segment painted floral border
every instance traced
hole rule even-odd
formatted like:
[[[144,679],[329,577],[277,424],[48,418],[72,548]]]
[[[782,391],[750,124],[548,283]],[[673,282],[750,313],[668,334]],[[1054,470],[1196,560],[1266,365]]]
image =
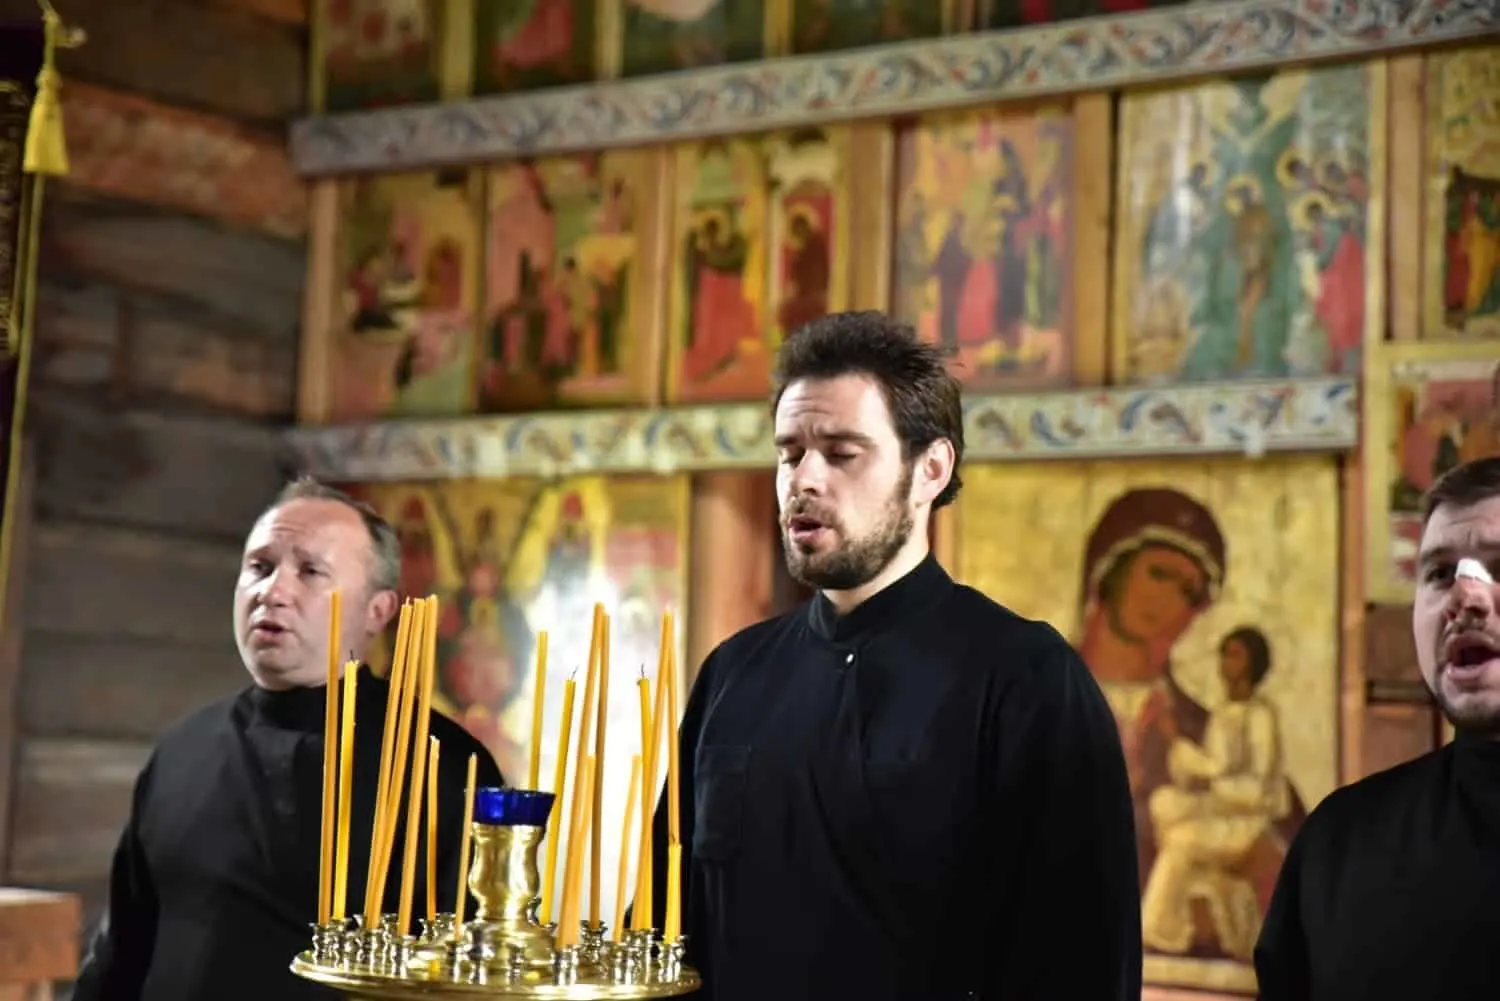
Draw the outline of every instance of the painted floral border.
[[[629,409],[296,428],[286,433],[291,461],[303,472],[344,483],[531,475],[549,477],[586,473],[670,473],[725,469],[769,468],[774,461],[769,412],[761,404],[654,409]],[[1329,378],[1085,390],[1050,393],[974,396],[965,402],[966,459],[988,461],[1177,455],[1258,454],[1277,451],[1347,451],[1358,441],[1358,392],[1356,379]]]
[[[1296,61],[1365,56],[1398,48],[1484,37],[1500,29],[1500,6],[1493,0],[1209,0],[1180,7],[1015,30],[987,32],[875,47],[830,55],[803,56],[527,94],[307,118],[292,124],[290,142],[295,167],[305,176],[408,169],[770,129],[801,124],[889,115],[1250,70]]]

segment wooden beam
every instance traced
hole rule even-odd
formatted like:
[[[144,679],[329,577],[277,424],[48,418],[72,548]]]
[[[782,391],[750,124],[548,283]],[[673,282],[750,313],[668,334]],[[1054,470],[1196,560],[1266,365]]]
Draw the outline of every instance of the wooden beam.
[[[150,640],[88,637],[32,629],[26,635],[26,664],[17,701],[17,730],[27,738],[88,737],[115,740],[155,741],[165,729],[195,709],[235,693],[248,683],[227,627],[220,642],[206,647]]]
[[[27,740],[21,746],[15,798],[17,803],[10,879],[35,885],[52,885],[65,880],[89,879],[107,871],[122,827],[129,814],[133,786],[150,753],[150,744],[75,740]]]
[[[125,289],[162,294],[196,304],[215,314],[218,325],[294,344],[299,327],[305,257],[301,244],[244,230],[234,231],[183,215],[88,195],[62,184],[48,186],[40,255],[40,273],[57,282],[103,280]]]
[[[1385,770],[1430,752],[1436,748],[1438,739],[1436,715],[1432,707],[1416,705],[1373,705],[1367,707],[1363,733],[1363,756],[1361,777]]]
[[[739,630],[772,614],[773,564],[777,549],[774,487],[767,472],[719,472],[693,477],[690,537],[691,550],[688,609],[686,682],[690,683],[701,662],[717,644]],[[726,574],[722,569],[733,566],[738,571]]]
[[[1110,315],[1109,282],[1099,277],[1110,275],[1112,225],[1114,141],[1114,94],[1104,92],[1079,96],[1072,106],[1073,235],[1070,264],[1073,326],[1072,382],[1079,386],[1100,386],[1110,383],[1109,319]]]
[[[338,296],[337,270],[338,266],[339,182],[330,178],[314,181],[310,197],[309,224],[306,258],[307,276],[304,291],[302,332],[297,370],[297,419],[303,423],[324,423],[331,410],[332,365],[333,347],[337,333],[334,327],[335,304]]]
[[[210,0],[212,5],[232,10],[244,11],[282,24],[305,27],[309,24],[310,8],[312,0]]]
[[[12,514],[15,518],[5,592],[0,598],[3,602],[4,628],[0,632],[0,873],[7,871],[7,862],[11,855],[11,817],[17,748],[17,696],[23,672],[24,601],[25,585],[30,575],[32,513],[32,490],[34,471],[31,448],[23,441],[20,478],[17,482]]]
[[[27,572],[25,620],[27,627],[75,635],[107,638],[120,637],[206,645],[221,644],[230,627],[231,594],[242,552],[239,545],[199,543],[141,531],[79,525],[39,523],[32,528]]]
[[[117,405],[145,404],[159,410],[181,410],[284,420],[292,415],[297,348],[292,338],[279,330],[274,338],[226,325],[220,316],[184,300],[121,289],[104,282],[59,283],[45,280],[38,288],[36,338],[32,375],[34,392],[73,390],[97,394]]]
[[[65,398],[55,394],[35,393],[27,420],[36,445],[36,507],[42,519],[87,521],[221,539],[236,546],[284,482],[277,434],[270,426],[169,416]]]
[[[254,129],[224,117],[171,107],[148,99],[82,83],[70,82],[63,88],[63,111],[70,163],[69,184],[129,201],[178,210],[277,235],[301,238],[307,226],[307,185],[293,172],[281,133]]]
[[[42,984],[74,977],[78,972],[79,954],[80,899],[70,894],[0,887],[0,985]]]
[[[1412,608],[1408,605],[1372,605],[1367,608],[1364,615],[1364,673],[1367,679],[1374,681],[1422,684],[1422,679],[1417,660],[1412,630]]]
[[[67,23],[86,30],[88,43],[59,53],[57,65],[66,82],[85,82],[141,95],[173,105],[266,124],[280,123],[306,111],[307,55],[305,28],[194,0],[70,0],[58,6]],[[36,19],[37,7],[35,0],[0,0],[0,19]]]

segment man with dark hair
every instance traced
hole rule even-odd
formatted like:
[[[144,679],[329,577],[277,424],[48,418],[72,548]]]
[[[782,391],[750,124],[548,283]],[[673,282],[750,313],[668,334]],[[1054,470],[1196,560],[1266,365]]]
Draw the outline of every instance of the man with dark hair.
[[[1494,575],[1500,572],[1500,456],[1460,464],[1438,480],[1425,496],[1412,625],[1418,665],[1436,704],[1457,731],[1454,743],[1335,791],[1312,812],[1290,848],[1256,948],[1255,962],[1262,1001],[1379,1001],[1422,997],[1456,1001],[1490,1001],[1500,994],[1500,807],[1500,597]]]
[[[254,523],[246,542],[232,607],[236,643],[252,683],[243,693],[190,715],[163,735],[135,786],[132,809],[113,859],[108,909],[79,975],[74,1001],[250,1001],[336,998],[336,993],[291,975],[288,965],[310,942],[319,886],[324,717],[329,654],[360,659],[397,612],[400,553],[394,530],[381,516],[342,492],[305,478],[290,485]],[[348,913],[362,911],[388,685],[365,672],[357,681]],[[480,785],[500,785],[501,777],[486,749],[453,722],[433,713],[429,731],[440,741],[438,883],[440,895],[457,885],[457,858],[468,758],[478,755]],[[340,651],[329,650],[332,592],[340,593]],[[396,912],[401,866],[393,859],[383,911]],[[425,885],[425,865],[419,860],[414,885]]]
[[[1110,711],[1087,669],[1056,630],[1013,613],[950,578],[929,553],[929,518],[958,494],[963,435],[960,390],[938,350],[883,314],[831,315],[803,327],[781,348],[773,403],[783,544],[789,570],[819,593],[806,606],[739,632],[712,651],[694,684],[680,729],[680,814],[688,949],[712,1001],[833,999],[1140,1001],[1141,947],[1133,811],[1120,742]],[[665,898],[665,814],[657,812],[656,909]]]

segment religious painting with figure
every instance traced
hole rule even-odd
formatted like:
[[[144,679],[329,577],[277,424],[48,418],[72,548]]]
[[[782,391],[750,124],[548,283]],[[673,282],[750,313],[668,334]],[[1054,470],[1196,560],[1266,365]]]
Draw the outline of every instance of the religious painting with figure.
[[[331,0],[316,5],[323,22],[321,48],[325,111],[336,112],[433,101],[440,97],[443,18],[443,5],[436,0]]]
[[[895,311],[928,339],[954,352],[956,373],[972,390],[985,391],[1064,384],[1070,377],[1074,332],[1072,317],[1073,162],[1071,117],[1056,108],[1033,111],[981,110],[927,116],[900,132],[898,139],[898,191],[892,284]]]
[[[605,829],[617,832],[604,843],[604,873],[615,874],[631,757],[640,752],[639,677],[656,677],[662,613],[670,608],[680,626],[686,622],[686,539],[689,504],[688,477],[587,477],[551,482],[525,478],[365,485],[358,492],[395,524],[403,545],[402,591],[407,596],[437,595],[440,601],[436,707],[460,722],[491,751],[509,784],[529,784],[529,746],[536,690],[537,636],[544,629],[548,635],[539,786],[551,791],[567,681],[576,679],[572,746],[575,751],[584,695],[594,603],[601,602],[610,618],[610,669],[606,737]],[[612,914],[614,879],[605,879],[610,894],[605,913]],[[387,664],[371,665],[382,674]]]
[[[978,0],[974,4],[978,30],[1002,29],[1112,15],[1180,5],[1188,0]]]
[[[1365,343],[1378,337],[1382,323],[1386,73],[1379,61],[1127,94],[1121,101],[1112,337],[1115,371],[1133,383],[1358,374]]]
[[[1500,48],[1486,47],[1431,54],[1427,60],[1428,156],[1427,235],[1425,249],[1427,335],[1443,333],[1490,337],[1500,336]]]
[[[603,0],[485,0],[475,5],[473,35],[473,90],[476,95],[522,91],[584,83],[594,79],[598,44],[598,11]]]
[[[779,4],[765,0],[605,0],[618,6],[613,22],[619,26],[618,67],[621,76],[632,77],[760,59],[772,54],[768,44],[775,35]]]
[[[866,46],[934,37],[956,30],[961,4],[958,0],[790,0],[791,16],[790,44],[792,54],[842,51]]]
[[[516,161],[494,168],[487,179],[484,285],[478,396],[482,411],[514,412],[577,404],[624,404],[649,402],[657,375],[655,344],[666,297],[643,250],[659,243],[668,154],[661,150],[630,150]]]
[[[1020,614],[1050,622],[1072,642],[1098,681],[1119,725],[1135,806],[1147,983],[1254,995],[1253,948],[1288,846],[1308,811],[1337,785],[1340,500],[1336,460],[1324,457],[982,465],[967,471],[958,509],[958,577]]]
[[[341,422],[417,416],[454,416],[469,410],[481,226],[476,186],[466,172],[363,176],[341,182],[337,275],[340,289],[333,310],[333,348],[330,352],[330,420]]]
[[[723,402],[761,399],[769,389],[770,371],[781,342],[813,319],[848,308],[847,130],[836,128],[800,130],[751,139],[735,138],[682,145],[677,152],[672,250],[668,397],[675,402]]]
[[[1459,464],[1482,457],[1500,455],[1500,348],[1483,342],[1435,343],[1410,342],[1385,345],[1377,365],[1372,365],[1367,384],[1369,399],[1366,409],[1367,489],[1368,590],[1372,601],[1410,602],[1417,583],[1416,565],[1421,533],[1421,498],[1437,478]]]

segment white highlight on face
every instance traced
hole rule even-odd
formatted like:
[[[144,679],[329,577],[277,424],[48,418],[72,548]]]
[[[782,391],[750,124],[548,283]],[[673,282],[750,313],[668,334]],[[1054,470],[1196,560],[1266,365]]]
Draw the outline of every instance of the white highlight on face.
[[[1468,578],[1486,584],[1495,584],[1494,578],[1485,566],[1477,560],[1470,558],[1463,558],[1459,560],[1455,573],[1457,577]]]

